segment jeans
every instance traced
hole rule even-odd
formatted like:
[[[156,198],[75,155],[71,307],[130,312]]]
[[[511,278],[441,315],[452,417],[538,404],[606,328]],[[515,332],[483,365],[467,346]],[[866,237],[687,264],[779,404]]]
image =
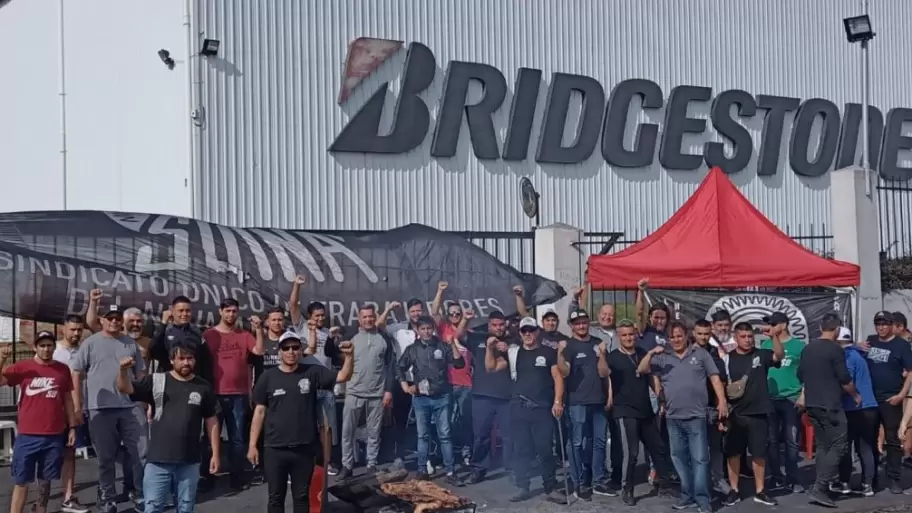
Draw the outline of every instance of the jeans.
[[[707,425],[704,418],[694,418],[692,419],[667,419],[669,435],[670,451],[672,461],[681,481],[681,498],[685,501],[692,501],[697,503],[701,510],[710,511],[709,472],[709,455],[707,433]]]
[[[900,479],[902,458],[903,454],[902,449],[902,445],[899,439],[898,432],[903,413],[903,408],[902,404],[894,406],[887,402],[883,402],[878,405],[879,419],[879,423],[883,426],[885,439],[884,444],[884,451],[886,454],[885,469],[885,473],[890,482],[899,483]]]
[[[862,484],[871,485],[876,474],[876,452],[879,427],[878,420],[878,409],[873,407],[859,410],[846,411],[847,429],[848,434],[847,445],[840,462],[839,478],[841,482],[849,483],[851,477],[853,466],[851,446],[853,445],[861,464],[861,472]]]
[[[454,448],[454,452],[460,449],[462,457],[469,457],[471,453],[473,437],[472,426],[472,389],[469,387],[453,386],[450,405],[451,407],[451,428]]]
[[[828,409],[816,407],[807,407],[807,414],[814,428],[815,440],[816,477],[815,488],[820,492],[827,494],[829,485],[837,480],[840,461],[846,451],[847,429],[847,423],[844,411],[840,409]]]
[[[175,508],[177,513],[193,513],[195,506],[200,464],[179,464],[147,463],[144,470],[143,490],[144,500],[144,513],[162,513],[175,489],[177,494]]]
[[[603,403],[589,405],[572,405],[568,407],[571,430],[569,446],[571,470],[570,477],[577,490],[590,487],[594,483],[599,484],[605,480],[606,441],[607,429],[607,418]],[[584,445],[584,439],[588,439],[589,443]]]
[[[713,485],[716,490],[724,494],[729,493],[730,489],[727,472],[727,465],[723,450],[723,432],[719,431],[718,426],[718,410],[714,408],[710,408],[707,417],[707,426],[708,442],[710,453],[710,478]]]
[[[418,435],[417,442],[417,465],[420,473],[426,467],[428,458],[430,434],[432,427],[432,422],[435,426],[446,473],[450,474],[455,471],[449,419],[450,411],[450,398],[448,394],[435,397],[421,396],[414,397],[413,402]]]
[[[511,463],[512,445],[510,429],[510,400],[483,396],[473,395],[472,402],[473,433],[474,437],[471,463],[475,473],[483,475],[491,467],[491,438],[495,421],[499,427],[498,431],[502,441],[503,453],[503,463],[505,467],[509,467]]]
[[[244,469],[246,458],[245,432],[247,428],[246,421],[246,413],[250,398],[244,395],[218,395],[220,409],[219,418],[220,423],[224,423],[228,440],[224,450],[231,474],[240,474]],[[211,456],[211,447],[208,441],[208,436],[204,435],[201,450],[201,457],[203,462],[208,462]],[[208,475],[208,463],[202,466],[203,475]]]
[[[320,444],[312,444],[307,446],[287,447],[266,447],[263,465],[267,486],[268,498],[267,513],[285,513],[285,500],[290,481],[293,506],[291,510],[295,513],[307,513],[309,509],[309,489]]]
[[[89,411],[89,428],[96,454],[99,471],[98,476],[99,506],[103,508],[115,503],[117,496],[115,485],[117,457],[122,445],[127,454],[126,460],[132,466],[133,472],[134,489],[141,489],[143,485],[143,463],[145,455],[139,451],[147,445],[148,435],[140,418],[146,416],[140,408],[129,407],[127,408],[113,408]]]
[[[339,440],[336,416],[336,399],[332,390],[317,390],[317,398],[319,406],[318,415],[318,426],[323,426],[324,415],[329,425],[331,436],[331,442],[334,446],[338,444]]]
[[[544,407],[531,407],[515,399],[511,407],[511,416],[514,447],[514,480],[517,487],[523,490],[528,490],[530,485],[531,467],[536,458],[540,461],[540,471],[545,492],[550,493],[555,487],[556,460],[554,456],[553,448],[554,420],[550,408]]]
[[[780,442],[785,442],[784,478],[789,483],[796,483],[798,463],[799,459],[797,435],[799,427],[799,414],[794,400],[781,398],[772,400],[774,412],[769,415],[769,432],[768,436],[767,465],[771,477],[778,478],[783,478],[782,468],[780,464]]]

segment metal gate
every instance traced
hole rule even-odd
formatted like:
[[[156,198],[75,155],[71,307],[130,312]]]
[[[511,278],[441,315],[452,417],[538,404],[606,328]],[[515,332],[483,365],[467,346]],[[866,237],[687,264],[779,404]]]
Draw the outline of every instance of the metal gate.
[[[881,179],[877,187],[878,193],[878,200],[881,249],[882,259],[893,259],[912,256],[912,183],[905,181],[890,181]]]

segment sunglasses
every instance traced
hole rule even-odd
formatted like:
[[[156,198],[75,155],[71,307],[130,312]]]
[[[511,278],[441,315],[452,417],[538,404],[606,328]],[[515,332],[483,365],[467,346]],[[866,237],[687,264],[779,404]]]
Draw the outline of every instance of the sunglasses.
[[[462,315],[462,313],[457,311],[451,311],[453,312],[449,312],[449,316],[452,317],[461,317]]]
[[[522,328],[521,330],[520,328],[520,333],[527,334],[535,333],[538,330],[535,328]]]
[[[288,345],[280,347],[280,351],[284,352],[295,351],[300,351],[302,346],[298,345]]]

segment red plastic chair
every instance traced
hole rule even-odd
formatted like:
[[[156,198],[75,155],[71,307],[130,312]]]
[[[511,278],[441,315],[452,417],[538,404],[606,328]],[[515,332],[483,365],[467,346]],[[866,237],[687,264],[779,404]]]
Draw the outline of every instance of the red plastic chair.
[[[813,459],[814,455],[814,430],[812,425],[809,420],[809,418],[806,413],[802,415],[802,424],[804,428],[805,456],[806,460],[809,461]]]

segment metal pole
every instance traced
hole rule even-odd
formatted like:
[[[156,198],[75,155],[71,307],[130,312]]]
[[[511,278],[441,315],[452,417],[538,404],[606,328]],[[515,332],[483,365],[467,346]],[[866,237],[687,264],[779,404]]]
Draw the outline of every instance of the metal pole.
[[[59,46],[59,89],[58,93],[60,100],[60,128],[61,144],[60,149],[62,181],[62,206],[63,210],[67,210],[67,138],[66,115],[66,81],[65,48],[65,33],[64,29],[65,23],[64,0],[60,0],[58,12]]]
[[[867,197],[872,194],[869,152],[869,117],[870,93],[870,76],[868,40],[861,41],[862,56],[863,76],[862,93],[863,97],[862,110],[862,118],[861,122],[862,126],[862,166],[865,171],[865,190]],[[868,15],[868,0],[862,0],[862,13]]]

